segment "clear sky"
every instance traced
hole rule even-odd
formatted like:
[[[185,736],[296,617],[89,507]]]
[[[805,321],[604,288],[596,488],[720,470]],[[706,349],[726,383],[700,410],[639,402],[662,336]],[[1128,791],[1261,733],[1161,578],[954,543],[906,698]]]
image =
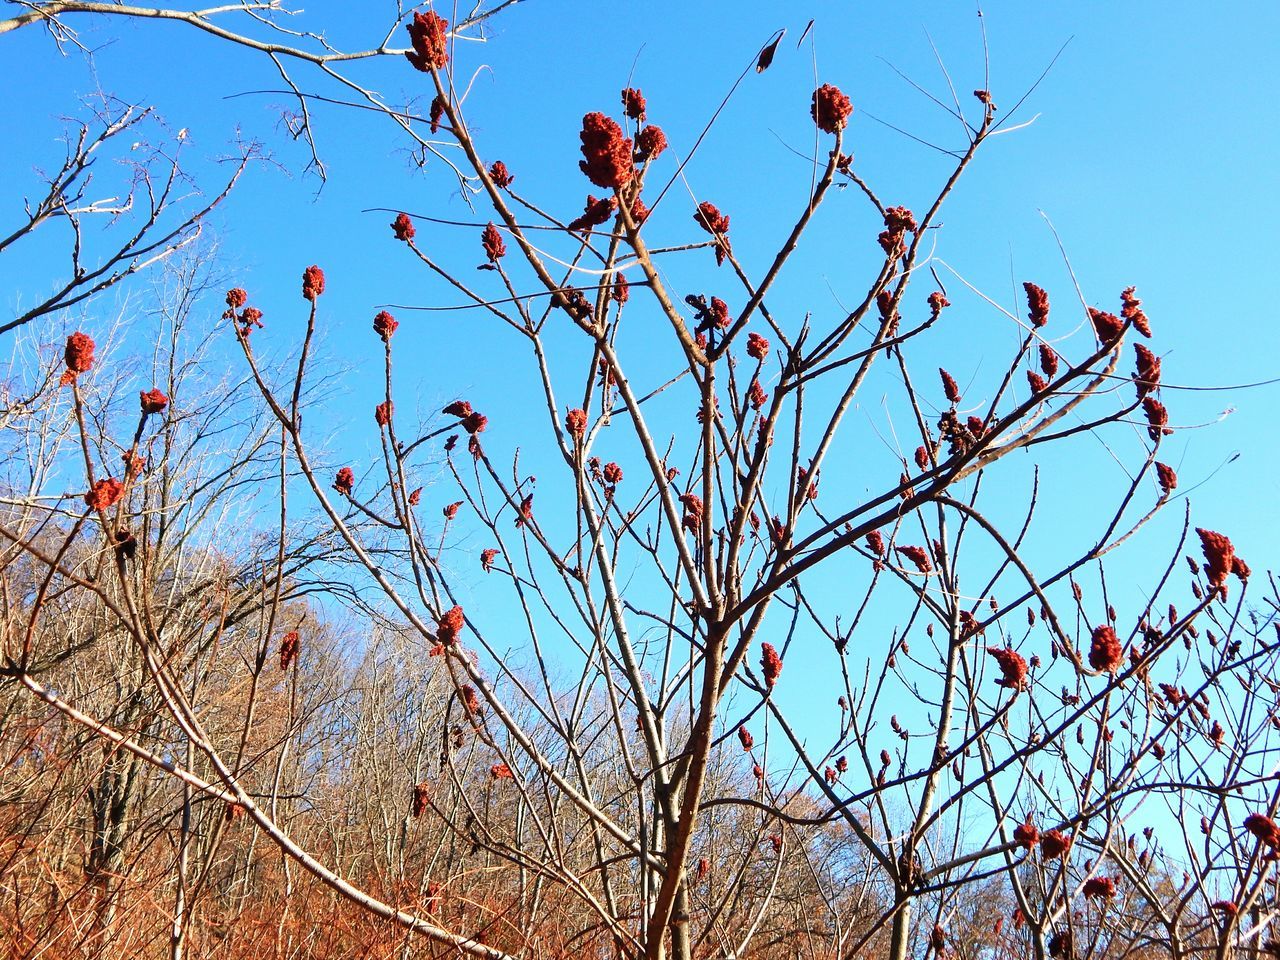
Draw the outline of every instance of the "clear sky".
[[[1021,280],[1047,286],[1065,315],[1073,302],[1069,277],[1048,220],[1055,226],[1088,303],[1116,311],[1120,289],[1134,283],[1154,324],[1166,382],[1204,388],[1280,378],[1280,337],[1273,305],[1275,235],[1280,218],[1277,184],[1280,6],[1267,2],[1229,4],[992,2],[984,6],[993,99],[1006,112],[1060,58],[1017,113],[1032,125],[992,140],[945,209],[937,256],[972,284],[1019,313]],[[494,20],[487,44],[461,44],[455,55],[460,86],[476,71],[466,114],[487,158],[507,161],[522,192],[568,218],[591,188],[577,170],[579,118],[591,109],[619,114],[618,91],[629,82],[644,89],[651,114],[683,157],[734,80],[776,28],[788,28],[772,70],[747,77],[688,169],[690,188],[734,216],[735,249],[756,272],[805,199],[814,137],[807,106],[815,78],[841,86],[856,106],[845,142],[858,170],[887,201],[922,209],[947,173],[949,158],[887,126],[951,149],[964,144],[959,125],[893,69],[950,103],[938,52],[971,119],[978,116],[970,91],[985,84],[982,39],[975,5],[951,0],[886,3],[608,3],[526,0]],[[323,306],[327,352],[351,366],[350,401],[333,413],[335,454],[357,462],[377,449],[369,411],[377,399],[381,352],[367,325],[378,305],[458,303],[392,240],[381,206],[472,220],[443,163],[419,172],[393,126],[380,117],[319,104],[313,120],[329,180],[303,173],[309,154],[286,136],[279,114],[292,106],[270,62],[175,24],[81,19],[79,40],[93,55],[69,49],[61,57],[47,34],[28,28],[0,38],[0,73],[11,94],[6,150],[0,156],[0,223],[15,220],[21,195],[36,192],[33,170],[58,158],[55,138],[79,97],[101,90],[131,102],[154,103],[171,131],[185,128],[187,155],[200,185],[209,190],[235,137],[262,140],[276,163],[255,167],[213,222],[228,269],[267,313],[268,333],[293,345],[304,318],[296,287],[303,266],[321,263],[330,280]],[[1196,523],[1229,533],[1256,570],[1276,564],[1280,518],[1275,416],[1280,386],[1215,391],[1164,390],[1174,426],[1164,452],[1194,496]],[[470,396],[492,417],[487,448],[513,450],[539,421],[524,398],[524,347],[472,313],[405,314],[397,341],[404,406],[429,414],[456,395]],[[830,310],[865,288],[879,226],[852,189],[833,197],[799,252],[805,266],[779,289],[794,323],[807,310]],[[954,304],[952,337],[940,358],[965,385],[994,374],[988,352],[1011,345],[1009,327],[940,267]],[[320,2],[298,21],[346,48],[376,45],[396,18],[392,4]],[[349,74],[388,98],[426,111],[428,80],[399,59],[350,66]],[[419,225],[422,243],[469,277],[481,258],[476,232]],[[678,187],[648,228],[651,242],[695,241],[688,196]],[[1046,521],[1066,529],[1090,495],[1080,463],[1063,461],[1058,491],[1064,505]],[[6,299],[45,283],[32,260],[0,265]],[[300,67],[294,77],[304,89],[334,95],[337,87]],[[860,260],[842,253],[851,236],[866,239]],[[795,46],[812,17],[814,28],[802,48]]]

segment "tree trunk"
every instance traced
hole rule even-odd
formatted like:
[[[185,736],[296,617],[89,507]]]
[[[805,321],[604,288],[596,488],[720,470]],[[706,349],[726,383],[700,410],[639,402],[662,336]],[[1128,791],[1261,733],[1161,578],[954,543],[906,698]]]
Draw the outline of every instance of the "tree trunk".
[[[689,931],[689,903],[687,883],[682,879],[675,895],[670,926],[671,936],[671,960],[692,960],[692,942]]]
[[[93,831],[86,870],[87,878],[95,891],[97,906],[97,925],[103,956],[108,955],[117,910],[118,878],[125,866],[124,852],[130,824],[130,802],[135,790],[140,761],[131,754],[113,753],[106,760],[100,773],[96,788],[90,791],[93,819]]]
[[[910,941],[911,925],[912,901],[909,894],[901,893],[902,900],[901,907],[895,915],[893,923],[890,950],[887,960],[906,960]]]

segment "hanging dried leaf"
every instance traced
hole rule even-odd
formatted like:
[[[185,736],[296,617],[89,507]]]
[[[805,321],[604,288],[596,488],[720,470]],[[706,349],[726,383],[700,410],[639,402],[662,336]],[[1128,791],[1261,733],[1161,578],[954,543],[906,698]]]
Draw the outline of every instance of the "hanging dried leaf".
[[[772,64],[777,48],[786,32],[784,27],[776,36],[760,53],[756,67],[757,73],[763,73]]]

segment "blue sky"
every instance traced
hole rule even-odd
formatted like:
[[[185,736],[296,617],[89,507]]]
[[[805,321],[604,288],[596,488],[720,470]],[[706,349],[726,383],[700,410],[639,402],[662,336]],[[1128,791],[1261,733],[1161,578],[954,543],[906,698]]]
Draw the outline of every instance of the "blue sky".
[[[942,256],[979,287],[1008,299],[1009,277],[1062,276],[1056,246],[1039,210],[1056,225],[1090,303],[1113,304],[1120,288],[1135,282],[1158,329],[1168,382],[1202,385],[1241,383],[1276,376],[1277,330],[1269,315],[1269,254],[1280,212],[1271,164],[1276,153],[1274,38],[1280,28],[1280,8],[1268,3],[1236,4],[1208,15],[1201,4],[991,4],[985,8],[995,102],[1011,106],[1069,39],[1056,66],[1022,109],[1022,118],[1041,115],[1033,127],[992,142],[947,210]],[[477,78],[468,113],[483,145],[518,162],[521,187],[563,211],[590,187],[575,171],[576,119],[588,109],[615,109],[616,90],[632,75],[677,148],[696,134],[733,78],[774,28],[789,28],[774,69],[745,83],[690,170],[697,189],[729,210],[788,219],[806,179],[804,163],[785,149],[812,144],[805,109],[813,71],[810,50],[793,44],[812,16],[818,75],[849,92],[857,109],[847,138],[859,169],[888,199],[917,207],[937,180],[945,159],[868,119],[871,114],[924,138],[954,146],[960,134],[953,121],[899,79],[884,60],[948,101],[926,32],[947,64],[965,105],[982,76],[980,38],[973,4],[598,4],[527,0],[496,21],[489,44],[462,47],[458,68],[490,64]],[[389,126],[352,113],[320,109],[316,128],[331,180],[316,200],[316,180],[266,168],[253,172],[216,222],[223,249],[256,292],[291,290],[300,265],[320,261],[330,273],[334,311],[364,313],[377,301],[414,302],[425,281],[387,247],[383,215],[359,213],[372,205],[461,213],[462,206],[439,170],[416,176]],[[155,102],[170,127],[190,130],[190,157],[223,154],[237,132],[264,140],[286,171],[299,171],[307,155],[280,135],[277,110],[288,98],[266,94],[226,100],[225,95],[281,86],[270,65],[174,24],[75,21],[94,56],[57,56],[49,38],[30,28],[5,37],[8,72],[37,79],[11,107],[11,148],[0,161],[5,182],[29,184],[32,166],[52,159],[59,116],[75,112],[74,95],[101,89],[131,101]],[[1276,388],[1169,397],[1176,423],[1204,422],[1229,407],[1236,410],[1222,425],[1174,438],[1205,470],[1237,449],[1243,456],[1207,490],[1217,524],[1267,545],[1277,526],[1275,471],[1267,449]],[[336,42],[354,45],[379,39],[393,13],[366,4],[359,15],[308,9],[305,24],[321,24]],[[351,71],[393,99],[422,94],[423,80],[397,61]],[[672,235],[683,234],[684,220],[671,211]]]
[[[1213,10],[1189,3],[1004,3],[985,6],[993,98],[1006,113],[1068,44],[1017,117],[1035,124],[991,141],[945,209],[937,256],[972,284],[1021,313],[1020,281],[1031,279],[1050,289],[1065,331],[1075,324],[1070,279],[1047,219],[1056,228],[1088,303],[1115,310],[1120,289],[1135,283],[1154,325],[1166,383],[1207,387],[1280,377],[1271,262],[1280,215],[1273,165],[1280,148],[1275,106],[1280,6],[1251,2]],[[981,35],[974,5],[960,2],[737,4],[579,3],[527,0],[496,20],[487,45],[462,45],[455,56],[460,86],[476,71],[466,115],[487,159],[505,159],[520,191],[567,218],[592,188],[577,170],[577,130],[585,111],[618,112],[618,89],[631,81],[649,97],[649,113],[683,156],[735,78],[776,28],[788,28],[773,69],[748,76],[686,172],[691,189],[733,216],[735,250],[758,272],[804,199],[814,138],[807,105],[816,78],[839,85],[856,105],[844,147],[884,200],[922,210],[947,171],[948,159],[873,118],[950,148],[964,143],[958,124],[896,74],[893,66],[947,103],[951,99],[929,40],[946,63],[969,118],[979,116],[970,92],[984,83]],[[418,172],[389,122],[355,111],[316,107],[316,135],[330,175],[326,184],[303,172],[308,154],[281,131],[280,109],[291,105],[280,84],[269,62],[172,24],[80,21],[80,39],[94,54],[59,56],[48,37],[31,28],[1,38],[7,75],[32,78],[11,106],[10,147],[0,158],[2,182],[14,185],[0,205],[6,223],[16,215],[19,194],[34,192],[33,167],[55,160],[62,117],[76,112],[76,98],[101,90],[131,102],[155,103],[171,131],[185,128],[193,173],[208,188],[236,137],[262,140],[276,162],[254,168],[213,222],[226,266],[268,316],[262,341],[294,345],[305,317],[296,289],[303,266],[318,262],[330,278],[321,311],[327,355],[351,368],[349,400],[331,410],[335,457],[358,463],[377,449],[369,411],[377,399],[381,350],[367,326],[378,305],[457,303],[390,236],[382,206],[471,220],[443,163]],[[1174,425],[1212,425],[1176,432],[1162,453],[1194,492],[1195,522],[1229,533],[1256,569],[1273,564],[1279,521],[1274,415],[1280,386],[1164,394]],[[545,423],[527,397],[527,350],[473,313],[400,313],[398,407],[430,414],[455,396],[470,396],[491,418],[488,449],[511,452]],[[879,224],[852,190],[832,196],[777,294],[793,324],[807,311],[830,312],[865,288]],[[946,336],[923,348],[920,373],[944,363],[977,399],[1012,342],[1008,324],[940,269],[954,303]],[[1047,464],[1047,539],[1073,532],[1075,516],[1091,508],[1091,471],[1112,470],[1105,450],[1077,445]],[[303,18],[342,47],[377,43],[395,15],[391,6],[320,4]],[[399,59],[352,66],[349,73],[394,102],[414,102],[425,113],[428,80]],[[424,246],[480,285],[478,231],[418,225]],[[678,185],[648,228],[651,243],[694,241],[689,198]],[[671,267],[681,291],[728,283],[702,262]],[[5,295],[43,282],[32,258],[6,270]],[[827,469],[825,484],[859,484],[856,450]],[[870,409],[856,427],[871,445],[885,426]],[[301,86],[332,95],[334,87],[299,69]],[[1140,549],[1167,550],[1169,529]],[[638,363],[640,374],[659,377],[666,367]],[[811,17],[813,45],[795,46]]]

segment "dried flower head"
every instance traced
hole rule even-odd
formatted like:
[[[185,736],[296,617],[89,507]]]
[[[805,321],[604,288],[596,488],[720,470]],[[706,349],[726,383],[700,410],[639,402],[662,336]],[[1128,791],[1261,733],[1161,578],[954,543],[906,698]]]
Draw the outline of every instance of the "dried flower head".
[[[1027,377],[1028,383],[1034,395],[1038,395],[1044,392],[1048,389],[1048,383],[1042,376],[1034,371],[1027,371]]]
[[[1047,377],[1055,377],[1059,368],[1059,358],[1055,350],[1047,344],[1039,344],[1039,356],[1041,369]]]
[[[325,291],[325,277],[322,269],[316,265],[311,265],[304,271],[302,285],[302,295],[304,299],[314,302]]]
[[[728,234],[731,219],[720,212],[716,206],[709,201],[702,201],[698,206],[694,216],[695,221],[709,233],[713,234]]]
[[[568,433],[575,439],[581,439],[585,434],[588,419],[585,411],[579,408],[575,408],[568,411],[565,422]]]
[[[1089,308],[1088,313],[1098,339],[1104,345],[1110,345],[1119,338],[1123,330],[1123,321],[1115,315],[1095,308]]]
[[[452,402],[442,409],[442,413],[446,415],[465,418],[471,415],[473,411],[470,402],[460,399]]]
[[[1177,474],[1172,468],[1161,462],[1156,462],[1156,466],[1157,478],[1163,494],[1167,495],[1177,487]]]
[[[802,467],[797,469],[797,494],[800,499],[816,500],[818,497],[818,482],[816,473],[811,480],[808,469]]]
[[[1107,877],[1092,877],[1085,882],[1082,892],[1086,899],[1100,898],[1111,899],[1115,894],[1115,882],[1113,878]]]
[[[140,409],[143,416],[162,413],[168,405],[169,401],[168,397],[156,387],[150,391],[140,392]]]
[[[584,115],[582,130],[580,134],[581,148],[584,158],[579,165],[581,170],[595,185],[606,188],[618,189],[630,182],[634,175],[632,141],[624,136],[623,132],[616,122],[598,111]]]
[[[336,475],[333,487],[337,492],[345,496],[351,496],[353,491],[354,479],[354,474],[351,467],[345,466],[338,471]]]
[[[812,94],[811,115],[818,128],[827,133],[834,134],[843,129],[853,111],[853,106],[849,98],[833,85],[824,83]]]
[[[264,325],[261,319],[263,315],[262,311],[255,307],[246,307],[243,311],[240,317],[240,326],[237,332],[244,337],[248,337],[254,328],[262,328]]]
[[[763,407],[768,400],[768,394],[761,385],[758,379],[753,379],[746,395],[748,403],[752,406],[752,408],[758,411]]]
[[[520,502],[515,521],[515,526],[518,528],[522,527],[532,519],[532,505],[534,494],[529,492]]]
[[[68,337],[64,353],[64,358],[68,372],[74,377],[91,369],[94,359],[95,343],[89,336],[81,332],[75,332]]]
[[[510,779],[514,779],[514,774],[510,768],[506,763],[496,763],[491,768],[491,774],[494,780]]]
[[[950,306],[950,302],[941,291],[933,291],[929,296],[927,301],[930,308],[931,316],[931,320],[936,320],[940,315],[943,309]]]
[[[761,665],[766,685],[771,690],[775,685],[783,666],[781,658],[772,644],[766,642],[762,644]]]
[[[486,548],[481,553],[481,562],[482,568],[485,573],[491,572],[495,560],[499,554],[499,550],[495,548]]]
[[[1016,843],[1030,852],[1040,840],[1040,832],[1028,816],[1024,823],[1018,825],[1013,832],[1013,838]]]
[[[684,509],[681,527],[695,533],[701,528],[704,514],[704,506],[701,498],[691,492],[680,495],[679,500]]]
[[[280,670],[285,672],[296,661],[300,647],[300,638],[297,631],[291,631],[284,634],[281,640],[279,656]]]
[[[754,745],[754,739],[752,735],[745,726],[740,726],[737,731],[738,737],[742,745],[743,749],[747,752],[751,751]]]
[[[1153,335],[1149,320],[1141,308],[1141,300],[1136,297],[1136,287],[1130,286],[1121,293],[1122,307],[1121,316],[1127,320],[1131,320],[1133,327],[1139,331],[1144,337],[1149,338]]]
[[[617,207],[617,198],[612,196],[598,199],[592,195],[588,195],[586,201],[583,214],[568,224],[568,230],[589,230],[608,221]]]
[[[84,496],[84,501],[88,507],[95,510],[104,511],[116,504],[121,498],[123,494],[123,484],[115,478],[105,478],[95,482],[92,488]]]
[[[442,121],[445,115],[446,104],[444,98],[438,93],[431,102],[429,110],[429,117],[430,131],[433,135],[438,132]]]
[[[1027,689],[1027,662],[1020,654],[1008,647],[1002,648],[988,645],[986,652],[995,658],[1001,670],[1002,677],[996,681],[997,685],[1016,692]]]
[[[1144,344],[1136,343],[1135,348],[1137,360],[1134,378],[1139,400],[1145,397],[1160,385],[1161,371],[1161,360],[1148,348]]]
[[[465,711],[470,716],[475,717],[480,714],[481,706],[480,700],[477,692],[473,686],[469,685],[463,685],[460,689],[461,700]]]
[[[726,302],[717,297],[712,296],[710,300],[709,309],[709,321],[716,328],[722,330],[726,329],[731,325],[732,321]]]
[[[885,230],[878,236],[878,242],[887,255],[896,259],[905,253],[905,236],[907,232],[914,233],[918,231],[918,225],[911,211],[904,206],[888,207],[884,212]]]
[[[1253,813],[1244,818],[1243,825],[1246,830],[1262,843],[1273,848],[1280,847],[1280,827],[1269,817],[1260,813]]]
[[[1110,625],[1102,624],[1093,629],[1088,657],[1090,666],[1095,670],[1114,673],[1123,663],[1123,647],[1114,629]]]
[[[619,465],[615,462],[609,462],[603,466],[602,476],[605,482],[612,485],[616,485],[622,481],[623,477],[623,472]]]
[[[375,421],[379,427],[389,425],[393,412],[393,405],[391,401],[385,401],[375,406]]]
[[[668,141],[662,129],[658,126],[650,125],[643,128],[637,136],[637,147],[642,159],[646,161],[652,161],[668,148]]]
[[[893,293],[887,289],[883,289],[877,293],[876,298],[877,308],[882,320],[891,321],[895,329],[897,318]]]
[[[459,510],[464,501],[456,501],[445,506],[442,510],[443,515],[446,521],[455,519]]]
[[[473,411],[461,420],[461,425],[468,434],[473,435],[483,432],[487,426],[488,418],[484,415],[476,411]]]
[[[1244,560],[1237,554],[1233,557],[1232,564],[1232,574],[1242,581],[1246,581],[1249,579],[1251,572],[1250,568]]]
[[[465,617],[461,607],[456,605],[440,616],[437,621],[436,638],[437,643],[447,646],[451,646],[455,643],[465,624]]]
[[[1226,579],[1233,569],[1235,557],[1234,546],[1228,537],[1219,533],[1202,528],[1195,528],[1202,545],[1202,549],[1206,562],[1205,573],[1210,586],[1222,590],[1225,596]]]
[[[1049,298],[1046,291],[1032,282],[1024,282],[1023,286],[1025,291],[1029,310],[1028,317],[1034,328],[1043,327],[1047,322],[1050,310]]]
[[[895,548],[896,552],[914,564],[921,573],[927,574],[932,570],[931,561],[925,549],[919,546],[904,546]]]
[[[1209,740],[1213,743],[1215,747],[1221,747],[1225,739],[1226,733],[1225,728],[1223,728],[1219,721],[1214,720],[1207,735]]]
[[[1158,443],[1161,437],[1172,433],[1171,429],[1167,427],[1168,421],[1168,411],[1164,405],[1153,397],[1148,396],[1142,399],[1143,410],[1149,425],[1148,433],[1152,441]]]
[[[226,292],[226,302],[229,307],[234,310],[243,307],[247,300],[247,292],[242,288],[232,288]]]
[[[1055,859],[1063,856],[1069,851],[1072,844],[1073,838],[1070,834],[1065,834],[1055,828],[1043,834],[1040,839],[1040,848],[1043,859]]]
[[[422,782],[415,785],[412,790],[411,809],[411,813],[414,818],[420,818],[427,808],[429,797],[429,786],[426,782]]]
[[[871,531],[866,538],[866,543],[869,550],[874,554],[878,556],[883,556],[885,552],[885,544],[883,536],[879,531]]]
[[[728,235],[730,220],[729,216],[722,214],[715,205],[708,201],[703,201],[698,206],[694,216],[695,222],[714,237],[717,242],[716,251],[717,265],[722,264],[730,249]]]
[[[959,403],[961,399],[961,395],[959,391],[958,386],[953,376],[943,368],[939,368],[939,373],[947,400],[954,405]]]
[[[386,311],[381,311],[374,316],[372,328],[384,342],[388,342],[398,328],[399,324],[392,314]]]
[[[423,72],[442,69],[447,65],[448,59],[447,41],[448,37],[448,21],[431,11],[424,13],[415,13],[412,24],[406,25],[413,49],[405,52],[405,56],[416,69]]]
[[[397,214],[396,218],[390,225],[394,232],[395,239],[406,242],[412,241],[416,235],[416,230],[410,216],[406,213],[402,212]]]
[[[646,117],[646,102],[641,90],[627,87],[621,91],[621,101],[627,117],[637,121],[644,121]]]
[[[500,189],[504,189],[508,188],[515,178],[510,174],[505,163],[499,160],[494,162],[489,169],[489,175],[494,184]]]
[[[490,263],[495,263],[507,253],[504,240],[500,232],[494,223],[489,222],[482,234],[482,246]]]

